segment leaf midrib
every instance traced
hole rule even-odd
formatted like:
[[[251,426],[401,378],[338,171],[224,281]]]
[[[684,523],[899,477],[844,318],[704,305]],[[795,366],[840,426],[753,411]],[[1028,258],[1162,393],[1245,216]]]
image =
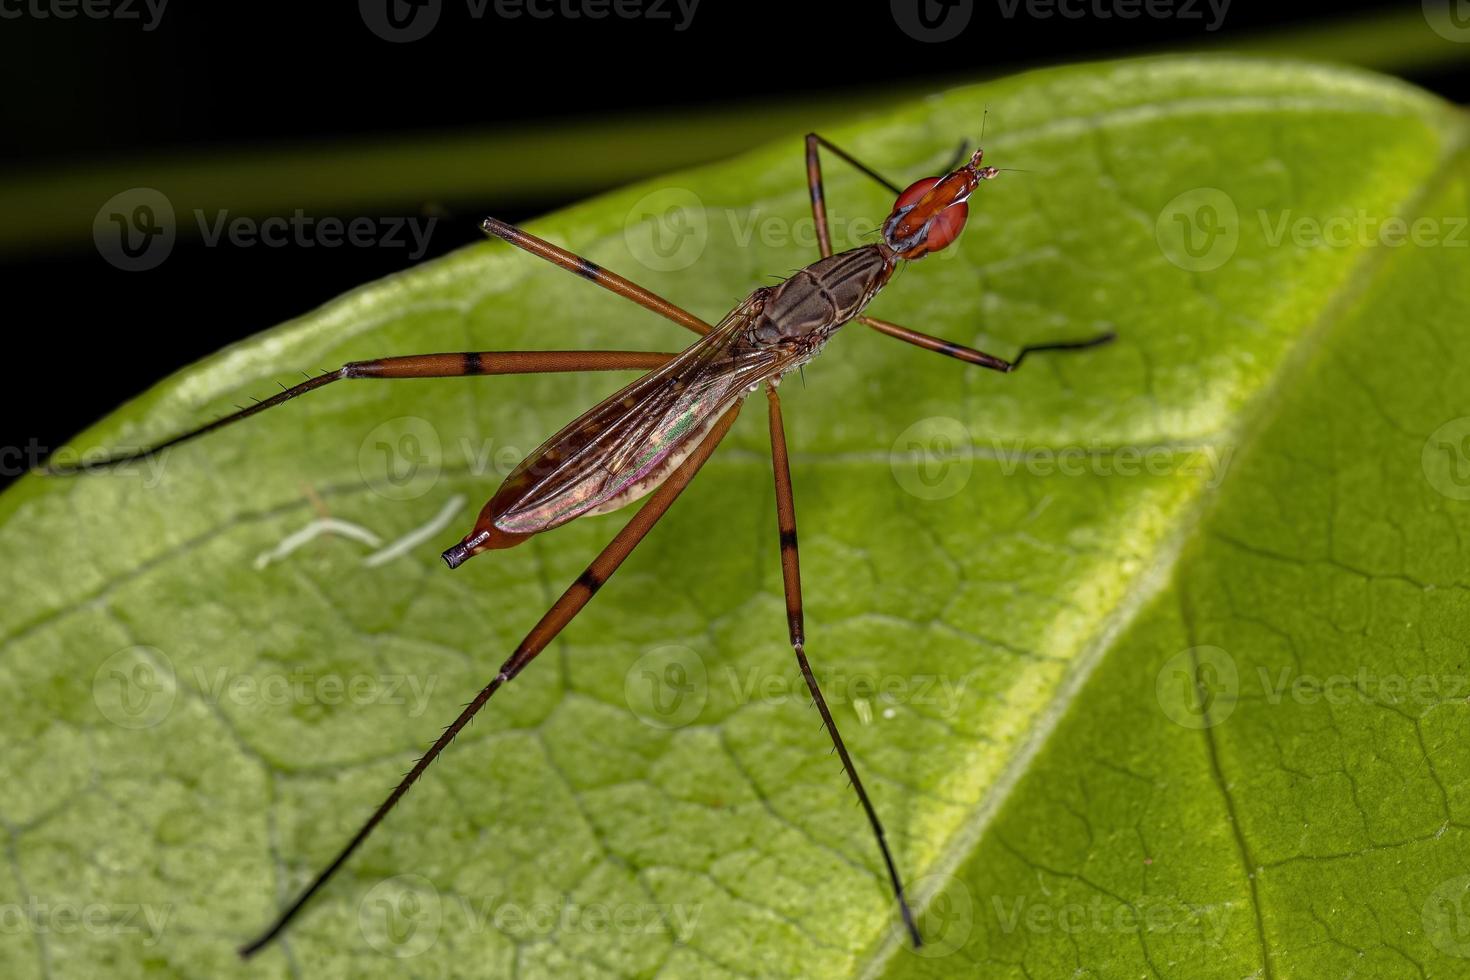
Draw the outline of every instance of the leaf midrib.
[[[1181,508],[1174,527],[1163,541],[1154,562],[1134,580],[1112,612],[1102,620],[1099,636],[1079,653],[1021,745],[926,873],[937,877],[954,875],[974,852],[985,833],[1021,781],[1116,640],[1170,583],[1180,558],[1205,532],[1207,519],[1228,479],[1213,487],[1205,480],[1191,502]],[[1351,312],[1380,282],[1382,272],[1392,262],[1394,249],[1367,247],[1339,286],[1327,296],[1318,319],[1290,347],[1270,379],[1254,391],[1224,435],[1237,447],[1236,462],[1244,464],[1285,403],[1291,383],[1307,371],[1330,333],[1352,323]],[[1470,159],[1470,112],[1457,110],[1439,161],[1416,191],[1392,215],[1410,221],[1425,214],[1425,205],[1458,176],[1459,167]],[[881,976],[906,941],[892,930],[884,930],[858,973],[867,980]],[[1274,977],[1255,877],[1246,873],[1265,978]],[[912,895],[911,900],[916,915],[922,915],[934,893]],[[1234,828],[1242,862],[1247,860],[1242,830]],[[1207,729],[1200,733],[1208,739],[1212,733]]]

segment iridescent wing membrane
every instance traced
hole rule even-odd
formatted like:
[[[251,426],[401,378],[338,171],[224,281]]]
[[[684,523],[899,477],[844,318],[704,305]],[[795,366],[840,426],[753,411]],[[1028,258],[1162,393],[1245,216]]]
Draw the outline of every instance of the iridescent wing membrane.
[[[511,534],[532,534],[558,526],[582,515],[614,510],[652,491],[682,460],[727,408],[764,380],[778,375],[799,357],[797,350],[781,345],[751,344],[749,326],[762,308],[762,295],[754,293],[714,328],[673,359],[605,399],[547,440],[511,473],[494,501],[496,527]]]

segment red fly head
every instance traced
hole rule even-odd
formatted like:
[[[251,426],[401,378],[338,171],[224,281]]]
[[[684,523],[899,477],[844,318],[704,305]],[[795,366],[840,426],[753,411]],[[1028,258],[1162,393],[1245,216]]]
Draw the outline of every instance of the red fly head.
[[[998,172],[994,167],[981,167],[982,151],[977,150],[967,165],[943,177],[927,177],[913,183],[901,193],[884,225],[883,231],[885,243],[903,259],[914,260],[946,247],[958,237],[968,217],[967,199],[981,180],[992,179]]]

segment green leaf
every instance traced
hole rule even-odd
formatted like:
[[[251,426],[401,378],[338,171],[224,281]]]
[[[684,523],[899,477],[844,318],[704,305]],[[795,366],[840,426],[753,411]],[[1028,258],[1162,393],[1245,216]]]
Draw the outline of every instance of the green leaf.
[[[251,975],[1065,976],[1437,976],[1464,973],[1470,946],[1460,913],[1470,882],[1470,604],[1462,544],[1470,538],[1470,364],[1464,330],[1470,177],[1464,116],[1401,84],[1352,72],[1269,62],[1154,60],[1055,70],[946,94],[829,136],[898,180],[934,172],[991,106],[988,161],[1026,169],[982,188],[959,246],[905,271],[873,307],[874,314],[996,352],[1116,328],[1117,344],[1079,355],[1039,355],[1010,377],[969,368],[852,327],[784,393],[792,440],[811,654],[924,914],[925,950],[905,948],[873,844],[801,689],[787,646],[763,408],[756,404],[662,524],[549,651],[490,705]],[[167,455],[162,466],[67,481],[25,478],[0,499],[0,684],[7,874],[0,891],[0,972],[7,976],[226,975],[234,953],[337,848],[626,516],[593,517],[448,573],[436,553],[462,534],[508,464],[622,379],[588,376],[345,383]],[[374,285],[182,372],[86,433],[77,449],[135,445],[196,422],[301,371],[384,354],[469,348],[673,348],[689,338],[672,325],[508,247],[487,243]],[[545,219],[534,228],[709,318],[813,256],[798,138],[733,162],[640,185]],[[369,545],[325,536],[262,568],[255,559],[325,512],[390,540],[423,526],[461,495],[454,521],[396,560],[365,566]],[[829,160],[827,192],[840,242],[853,243],[887,212],[888,194]]]

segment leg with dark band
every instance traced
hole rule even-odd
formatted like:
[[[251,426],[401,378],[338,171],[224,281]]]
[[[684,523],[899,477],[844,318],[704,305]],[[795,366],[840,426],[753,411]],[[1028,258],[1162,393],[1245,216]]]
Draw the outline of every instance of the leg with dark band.
[[[833,255],[826,205],[819,150],[823,147],[888,189],[896,196],[902,193],[902,189],[815,132],[806,135],[806,169],[815,227],[820,252],[823,258]]]
[[[880,819],[864,788],[804,652],[804,628],[794,498],[779,398],[775,388],[768,384],[769,419],[783,578],[790,640],[800,669],[851,784],[866,814],[877,841],[904,922],[916,947],[923,943],[906,899],[902,882],[889,849]]]
[[[117,454],[84,463],[42,466],[38,472],[48,475],[71,475],[137,460],[141,460],[263,412],[306,393],[341,380],[463,377],[489,375],[581,372],[586,371],[651,370],[666,364],[676,354],[657,352],[593,351],[491,351],[424,354],[394,357],[348,363],[337,370],[308,379],[245,408],[142,449]]]
[[[691,313],[639,285],[584,258],[550,243],[507,223],[494,218],[485,218],[481,225],[482,230],[628,299],[698,334],[708,333],[712,326]]]
[[[481,690],[416,763],[349,842],[328,865],[266,931],[238,951],[243,958],[249,958],[281,933],[317,891],[322,888],[465,726],[480,711],[496,691],[511,680],[539,654],[584,607],[658,521],[693,478],[732,426],[742,403],[728,409],[690,455],[676,469],[530,631],[489,684]]]
[[[1110,331],[1088,339],[1027,346],[1021,349],[1015,358],[1009,361],[993,355],[869,316],[859,316],[857,321],[887,335],[922,348],[956,358],[965,362],[1005,373],[1016,370],[1028,354],[1047,351],[1060,351],[1081,350],[1103,345],[1115,339],[1115,334]]]

